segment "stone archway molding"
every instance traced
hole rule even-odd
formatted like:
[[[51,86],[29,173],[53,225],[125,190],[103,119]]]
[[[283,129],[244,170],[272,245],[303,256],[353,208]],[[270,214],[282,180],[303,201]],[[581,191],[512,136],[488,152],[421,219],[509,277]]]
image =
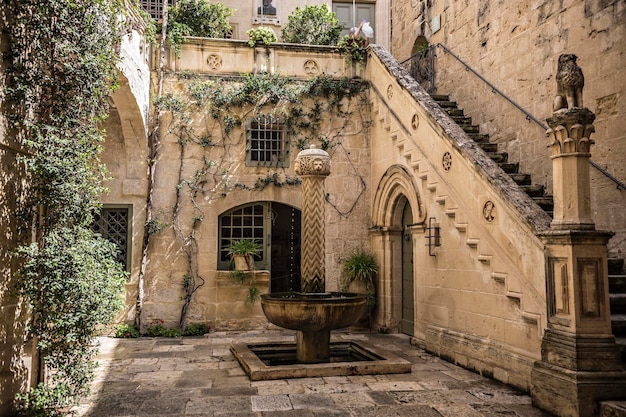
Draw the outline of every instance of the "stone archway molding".
[[[401,309],[402,273],[402,220],[403,209],[406,203],[410,204],[414,225],[424,224],[426,217],[426,211],[421,202],[418,188],[411,173],[403,165],[392,165],[382,176],[375,194],[372,215],[373,224],[371,238],[372,247],[379,262],[379,272],[376,285],[377,289],[377,308],[374,321],[376,326],[382,331],[399,332],[402,313]]]
[[[393,165],[385,172],[380,181],[375,195],[372,213],[373,224],[375,228],[396,229],[401,227],[401,213],[395,208],[402,197],[406,198],[412,209],[412,213],[415,224],[423,223],[426,218],[426,210],[421,201],[419,191],[413,177],[404,166],[398,165]]]

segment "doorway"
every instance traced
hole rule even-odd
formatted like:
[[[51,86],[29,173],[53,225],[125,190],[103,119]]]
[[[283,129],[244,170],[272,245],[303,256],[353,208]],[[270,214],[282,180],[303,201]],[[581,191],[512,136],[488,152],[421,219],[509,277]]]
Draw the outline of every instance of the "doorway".
[[[301,291],[300,276],[300,262],[301,211],[293,207],[278,203],[272,203],[270,207],[271,221],[271,254],[270,277],[270,293],[289,291]]]
[[[401,332],[410,335],[414,335],[414,295],[413,262],[413,247],[412,236],[408,227],[413,224],[413,218],[410,203],[406,202],[403,210],[402,219],[402,303]]]

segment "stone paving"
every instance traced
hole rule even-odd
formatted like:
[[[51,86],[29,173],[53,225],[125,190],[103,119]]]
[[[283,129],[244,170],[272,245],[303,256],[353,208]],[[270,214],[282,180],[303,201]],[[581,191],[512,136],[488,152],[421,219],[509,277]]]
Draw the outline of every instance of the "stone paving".
[[[403,374],[287,379],[254,382],[249,380],[229,350],[230,343],[238,342],[293,341],[295,332],[277,331],[257,332],[215,332],[202,337],[121,339],[101,338],[101,353],[98,358],[100,364],[91,396],[82,400],[78,410],[79,416],[232,416],[336,416],[381,417],[402,416],[425,417],[545,417],[549,415],[533,407],[529,396],[512,388],[441,360],[410,344],[408,336],[365,333],[333,332],[332,340],[368,341],[410,361],[412,365],[412,373]]]

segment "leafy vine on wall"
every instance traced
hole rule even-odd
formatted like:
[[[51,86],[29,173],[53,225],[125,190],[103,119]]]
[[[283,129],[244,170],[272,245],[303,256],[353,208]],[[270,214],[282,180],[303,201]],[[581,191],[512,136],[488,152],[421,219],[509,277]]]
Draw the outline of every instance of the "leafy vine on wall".
[[[54,416],[63,414],[63,409],[76,404],[78,397],[88,392],[95,365],[92,360],[96,352],[94,337],[101,326],[111,321],[124,303],[121,296],[127,275],[122,265],[115,261],[115,246],[91,230],[93,217],[100,207],[98,196],[104,192],[105,167],[100,162],[104,133],[98,126],[108,113],[107,97],[111,95],[116,83],[118,51],[121,36],[133,23],[123,19],[125,2],[116,0],[5,0],[2,4],[7,22],[8,52],[3,56],[7,69],[7,96],[11,102],[7,117],[20,143],[29,151],[24,160],[28,168],[32,184],[26,210],[30,215],[21,219],[35,230],[35,241],[30,245],[19,248],[18,255],[23,262],[17,284],[18,293],[28,301],[31,313],[27,337],[34,341],[32,386],[29,391],[16,395],[16,409],[24,415]]]
[[[175,235],[187,260],[187,270],[182,278],[183,296],[180,324],[184,328],[187,312],[195,292],[205,283],[198,271],[198,246],[196,234],[205,216],[203,207],[214,200],[225,198],[229,193],[237,191],[260,191],[269,186],[281,187],[298,186],[301,179],[288,173],[285,165],[279,163],[266,169],[266,174],[251,182],[239,178],[237,169],[245,160],[246,124],[248,120],[262,116],[268,116],[281,121],[294,152],[306,148],[313,143],[332,154],[341,149],[352,167],[351,175],[358,177],[361,191],[347,210],[342,211],[329,200],[330,205],[342,216],[348,216],[365,191],[365,181],[359,173],[344,146],[349,124],[355,121],[358,128],[351,127],[350,135],[367,134],[370,123],[366,109],[368,84],[359,80],[321,76],[300,82],[278,74],[243,74],[239,77],[223,78],[207,78],[185,73],[170,76],[171,91],[164,94],[156,105],[170,114],[169,123],[164,132],[164,137],[174,137],[179,147],[179,164],[176,197],[171,220]]]

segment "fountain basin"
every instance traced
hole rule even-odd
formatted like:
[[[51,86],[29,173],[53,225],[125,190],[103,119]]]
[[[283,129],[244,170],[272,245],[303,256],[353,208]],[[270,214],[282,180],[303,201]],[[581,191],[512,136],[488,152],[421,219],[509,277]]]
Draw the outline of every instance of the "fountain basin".
[[[332,330],[347,327],[355,323],[363,315],[367,307],[366,296],[352,293],[338,293],[334,292],[324,293],[313,293],[283,292],[281,293],[265,294],[261,296],[261,303],[264,314],[271,323],[284,328],[306,332]]]
[[[282,293],[265,294],[261,296],[261,303],[263,311],[268,320],[277,326],[297,331],[296,336],[296,358],[301,363],[322,363],[330,361],[330,331],[336,329],[347,327],[357,322],[367,309],[366,296],[352,293],[310,293],[284,292]]]

